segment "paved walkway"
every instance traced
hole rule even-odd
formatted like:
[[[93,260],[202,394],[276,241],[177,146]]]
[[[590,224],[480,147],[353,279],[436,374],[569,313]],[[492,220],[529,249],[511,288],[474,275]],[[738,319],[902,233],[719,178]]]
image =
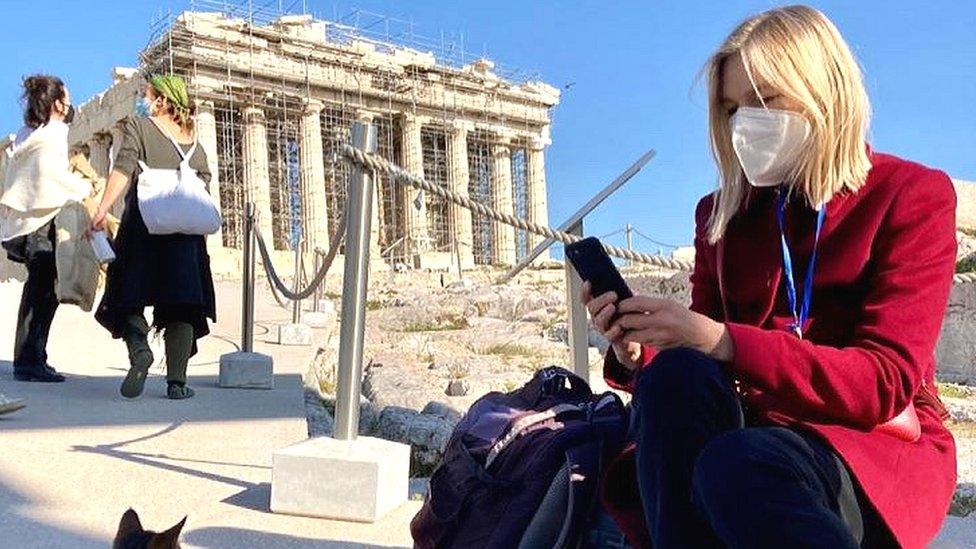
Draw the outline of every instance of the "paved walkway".
[[[267,295],[259,299],[255,349],[275,357],[275,389],[271,391],[228,390],[215,387],[219,355],[236,349],[239,329],[239,287],[233,283],[218,283],[218,323],[190,364],[190,384],[198,393],[193,400],[178,402],[166,400],[163,368],[154,365],[142,400],[127,403],[118,396],[118,386],[128,364],[123,343],[112,339],[90,316],[73,307],[63,307],[56,318],[49,347],[50,363],[71,377],[65,384],[48,385],[13,382],[9,363],[20,283],[0,284],[0,310],[8,312],[0,318],[0,392],[28,399],[28,408],[0,419],[0,546],[28,548],[104,548],[110,545],[122,513],[130,506],[138,511],[146,528],[162,530],[189,515],[183,538],[185,547],[228,548],[257,547],[405,547],[411,545],[407,525],[419,504],[411,501],[378,524],[353,524],[272,514],[268,511],[272,451],[306,438],[300,379],[312,349],[268,344],[268,328],[291,319],[288,312],[274,305]]]
[[[330,548],[410,547],[407,524],[420,505],[412,500],[377,524],[353,524],[272,514],[268,511],[272,451],[306,438],[300,379],[312,349],[269,344],[271,327],[290,319],[290,313],[276,306],[267,293],[258,298],[256,349],[275,358],[276,389],[269,391],[226,390],[215,387],[219,355],[234,350],[240,334],[239,287],[234,283],[218,283],[218,323],[190,364],[190,384],[198,393],[193,400],[178,402],[166,401],[162,367],[154,366],[141,401],[125,402],[118,395],[118,385],[128,366],[123,342],[112,340],[90,316],[73,307],[63,307],[56,318],[49,347],[51,363],[71,377],[65,384],[50,385],[13,382],[9,363],[20,283],[0,283],[0,340],[0,392],[28,399],[28,408],[0,418],[0,547],[96,549],[109,546],[122,513],[130,506],[138,511],[146,528],[162,530],[189,515],[183,538],[185,548]],[[963,519],[949,517],[933,549],[976,548],[976,516]]]

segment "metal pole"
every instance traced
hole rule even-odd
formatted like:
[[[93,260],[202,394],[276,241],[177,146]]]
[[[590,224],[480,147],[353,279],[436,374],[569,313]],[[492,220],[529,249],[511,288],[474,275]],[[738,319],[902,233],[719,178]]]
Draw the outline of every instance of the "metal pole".
[[[365,313],[369,267],[369,240],[371,228],[371,211],[373,187],[370,174],[354,164],[350,179],[347,216],[345,262],[343,284],[338,365],[337,396],[334,437],[340,440],[354,440],[358,434],[359,410],[361,390],[363,344],[365,324]],[[352,125],[352,145],[370,154],[377,150],[377,135],[374,124],[357,122]]]
[[[653,150],[649,150],[627,169],[557,228],[562,231],[569,232],[571,227],[581,220],[641,170],[657,153]],[[504,276],[499,279],[497,283],[505,283],[513,278],[533,261],[537,257],[550,246],[555,243],[556,239],[548,238],[541,242],[532,250],[515,266],[510,269]]]
[[[460,245],[456,238],[453,240],[454,248],[456,263],[457,261],[458,279],[459,281],[463,280],[463,272],[462,261],[460,251]]]
[[[632,239],[632,235],[633,227],[629,222],[625,227],[626,243],[627,248],[629,251],[633,251]],[[628,260],[628,265],[633,266],[633,260]]]
[[[243,289],[242,302],[242,352],[253,352],[254,291],[255,279],[255,264],[254,249],[255,243],[254,228],[255,206],[252,202],[247,202],[245,206],[244,225],[243,260],[243,278],[242,285]]]
[[[589,383],[588,342],[588,329],[587,312],[581,300],[582,280],[567,259],[564,266],[566,279],[568,320],[567,324],[568,332],[567,342],[570,350],[570,360],[574,372]],[[579,219],[573,226],[569,228],[567,232],[579,236],[583,236],[583,220]]]
[[[312,310],[316,312],[321,312],[320,305],[323,295],[324,280],[323,283],[318,285],[315,290],[313,297],[314,301]],[[314,253],[314,273],[317,275],[321,268],[322,260],[318,247],[316,247]]]
[[[295,247],[295,265],[293,291],[299,291],[301,287],[302,261],[302,253],[300,241],[297,241]],[[292,319],[292,324],[299,324],[301,319],[301,300],[293,300]]]

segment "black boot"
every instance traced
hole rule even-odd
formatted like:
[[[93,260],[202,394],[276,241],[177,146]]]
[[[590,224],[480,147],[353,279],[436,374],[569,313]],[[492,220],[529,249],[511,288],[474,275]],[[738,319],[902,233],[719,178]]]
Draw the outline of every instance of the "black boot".
[[[135,399],[142,395],[148,371],[155,360],[148,342],[149,327],[141,313],[129,317],[123,330],[123,337],[129,352],[130,368],[120,387],[120,392],[123,397],[129,399]]]
[[[188,361],[193,353],[194,335],[192,324],[184,322],[173,322],[166,325],[164,335],[164,342],[166,355],[167,373],[167,397],[174,400],[190,398],[194,395],[194,391],[186,386]]]
[[[55,383],[64,382],[66,377],[56,371],[50,366],[46,365],[42,366],[31,367],[27,368],[14,366],[14,378],[19,381],[34,382]]]

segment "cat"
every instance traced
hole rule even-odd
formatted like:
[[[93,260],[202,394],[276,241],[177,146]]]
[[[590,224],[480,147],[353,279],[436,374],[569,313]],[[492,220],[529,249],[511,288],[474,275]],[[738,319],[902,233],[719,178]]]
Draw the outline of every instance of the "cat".
[[[187,519],[186,516],[177,524],[164,532],[160,533],[144,530],[138,515],[131,507],[123,515],[120,521],[118,531],[113,544],[113,549],[180,549],[179,537]]]

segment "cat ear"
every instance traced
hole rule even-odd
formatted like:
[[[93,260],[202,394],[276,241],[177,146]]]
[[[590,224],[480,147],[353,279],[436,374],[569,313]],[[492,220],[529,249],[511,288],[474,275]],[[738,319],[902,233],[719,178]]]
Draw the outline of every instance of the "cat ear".
[[[168,548],[173,547],[179,547],[179,537],[187,519],[185,516],[180,522],[161,534],[158,534],[153,541],[154,543],[153,547],[164,547]]]
[[[142,532],[143,530],[138,514],[131,507],[123,515],[120,522],[117,536],[121,538],[135,532]]]

